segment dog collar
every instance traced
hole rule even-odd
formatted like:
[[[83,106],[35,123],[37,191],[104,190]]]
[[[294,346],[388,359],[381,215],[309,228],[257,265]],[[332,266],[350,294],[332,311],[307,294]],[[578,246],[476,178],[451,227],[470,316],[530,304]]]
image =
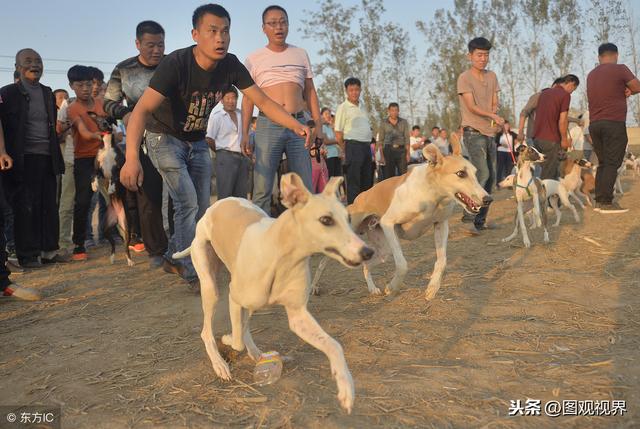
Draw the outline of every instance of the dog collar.
[[[533,174],[531,177],[529,181],[526,186],[519,185],[517,179],[518,181],[518,178],[516,174],[515,183],[516,188],[521,188],[526,190],[529,197],[533,197],[529,188],[531,184],[532,184],[534,179]]]

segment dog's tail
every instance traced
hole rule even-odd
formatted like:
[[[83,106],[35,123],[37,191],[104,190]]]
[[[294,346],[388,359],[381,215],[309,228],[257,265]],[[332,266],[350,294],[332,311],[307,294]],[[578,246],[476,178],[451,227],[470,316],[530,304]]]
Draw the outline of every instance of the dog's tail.
[[[172,258],[177,259],[181,259],[187,257],[191,252],[191,247],[188,247],[188,248],[180,252],[177,252],[172,255]]]

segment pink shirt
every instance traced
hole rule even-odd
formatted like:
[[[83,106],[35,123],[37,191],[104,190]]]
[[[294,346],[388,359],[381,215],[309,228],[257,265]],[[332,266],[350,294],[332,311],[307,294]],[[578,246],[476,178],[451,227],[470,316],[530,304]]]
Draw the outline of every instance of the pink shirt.
[[[287,82],[293,82],[304,88],[305,79],[313,77],[309,59],[305,50],[289,44],[283,52],[275,52],[265,47],[257,50],[250,54],[245,61],[245,65],[253,79],[260,88],[268,87]]]

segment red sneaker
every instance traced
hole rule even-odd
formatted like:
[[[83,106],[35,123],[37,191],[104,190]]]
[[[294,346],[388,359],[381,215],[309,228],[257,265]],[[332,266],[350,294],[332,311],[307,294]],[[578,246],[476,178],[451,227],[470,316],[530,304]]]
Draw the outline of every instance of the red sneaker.
[[[41,299],[41,295],[35,289],[23,287],[19,286],[15,284],[10,284],[3,292],[3,296],[11,296],[19,299],[31,301],[36,301]]]
[[[82,247],[76,247],[73,251],[71,258],[74,261],[85,261],[89,258],[88,257],[86,250]]]
[[[140,242],[138,243],[129,245],[129,249],[137,253],[140,253],[145,251],[145,247],[144,243]]]

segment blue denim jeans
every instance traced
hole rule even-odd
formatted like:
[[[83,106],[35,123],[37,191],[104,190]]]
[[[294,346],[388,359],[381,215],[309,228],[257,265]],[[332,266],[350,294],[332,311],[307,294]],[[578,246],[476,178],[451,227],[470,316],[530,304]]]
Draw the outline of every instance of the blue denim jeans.
[[[289,171],[297,173],[302,179],[306,187],[310,190],[312,185],[312,170],[311,161],[308,150],[304,147],[305,139],[299,136],[292,131],[273,122],[265,116],[260,115],[257,120],[255,138],[255,151],[256,161],[254,169],[254,179],[253,202],[263,209],[266,213],[270,213],[272,190],[278,167],[284,152],[287,156]],[[298,118],[299,123],[305,123],[304,118]]]
[[[464,140],[469,156],[469,161],[477,168],[476,176],[479,183],[488,193],[491,193],[494,184],[496,180],[496,163],[497,153],[496,144],[494,138],[480,134],[479,132],[464,130]],[[480,211],[476,216],[470,215],[465,211],[463,221],[471,222],[471,218],[476,227],[481,227],[485,224],[489,206],[481,207]]]
[[[183,250],[190,246],[195,236],[195,229],[197,221],[203,216],[210,203],[210,186],[212,171],[212,164],[208,146],[205,140],[190,143],[182,141],[170,135],[146,132],[146,143],[150,159],[162,177],[165,186],[172,200],[174,209],[174,233],[168,243],[168,248],[165,258],[174,263],[181,263],[185,269],[183,276],[187,281],[196,279],[197,275],[190,258],[174,261],[171,256],[174,252]]]

